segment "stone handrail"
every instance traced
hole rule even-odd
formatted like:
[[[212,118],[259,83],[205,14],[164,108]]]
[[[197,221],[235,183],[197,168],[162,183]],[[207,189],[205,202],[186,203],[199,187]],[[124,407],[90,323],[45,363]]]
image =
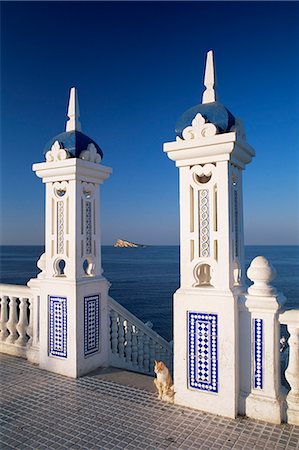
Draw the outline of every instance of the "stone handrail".
[[[27,358],[34,362],[38,361],[38,324],[34,323],[38,306],[36,297],[30,287],[20,285],[0,284],[0,299],[1,303],[0,324],[0,352],[10,354],[16,356]]]
[[[299,425],[299,309],[291,309],[280,312],[279,321],[281,325],[286,325],[289,337],[284,346],[288,346],[288,364],[285,373],[285,377],[290,386],[290,390],[286,398],[286,421],[292,424]]]
[[[110,351],[109,362],[111,366],[122,368],[133,371],[153,375],[153,369],[155,359],[164,361],[171,370],[172,363],[172,344],[168,342],[117,302],[110,297],[108,299],[108,305],[110,321]]]

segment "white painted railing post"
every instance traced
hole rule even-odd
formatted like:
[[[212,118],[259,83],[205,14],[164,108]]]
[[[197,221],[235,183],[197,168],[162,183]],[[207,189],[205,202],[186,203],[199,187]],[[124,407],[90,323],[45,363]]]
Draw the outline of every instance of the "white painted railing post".
[[[9,333],[8,332],[7,326],[8,316],[8,296],[4,295],[3,294],[1,301],[1,307],[0,326],[0,341],[5,341],[7,338]]]
[[[249,417],[274,423],[281,423],[283,417],[282,410],[283,399],[280,390],[280,353],[279,349],[280,329],[278,318],[279,311],[282,305],[285,301],[285,297],[279,293],[269,284],[276,274],[275,270],[267,260],[263,256],[258,256],[252,262],[247,272],[248,278],[252,280],[253,284],[249,287],[245,303],[251,318],[251,339],[251,350],[251,388],[245,401],[245,413]],[[242,347],[240,350],[240,365],[242,365]]]
[[[280,323],[286,325],[290,336],[288,340],[289,350],[289,363],[285,372],[285,376],[291,388],[286,398],[286,421],[290,424],[299,425],[299,310],[287,310],[279,316]]]
[[[16,326],[17,331],[19,335],[18,339],[16,340],[16,344],[18,345],[25,346],[27,342],[26,337],[26,332],[28,325],[28,309],[27,298],[22,298],[21,296],[20,300],[19,309],[20,309],[19,320]]]
[[[122,316],[119,316],[119,320],[118,327],[119,325],[118,334],[118,348],[119,356],[122,358],[124,358],[124,340],[125,342],[124,335],[124,320]]]
[[[132,340],[131,325],[129,321],[126,321],[126,361],[130,363],[131,362],[132,350]]]
[[[143,369],[143,359],[144,355],[143,338],[144,336],[142,331],[139,330],[138,333],[138,365],[140,369]]]
[[[150,360],[149,364],[150,366],[150,370],[152,370],[154,366],[155,356],[155,343],[153,339],[151,337],[149,347]]]
[[[29,320],[29,324],[27,333],[30,338],[27,344],[28,348],[27,355],[28,360],[34,363],[39,363],[39,343],[40,321],[39,307],[40,293],[40,279],[43,275],[43,272],[41,272],[36,279],[31,279],[27,284],[31,291],[33,295],[29,302],[29,309],[30,313]],[[43,256],[43,254],[37,264],[40,269],[42,267],[41,263]]]
[[[117,353],[118,336],[117,319],[117,313],[116,315],[115,311],[111,311],[110,315],[111,323],[111,341],[112,351],[113,353]]]
[[[145,334],[144,339],[144,367],[146,371],[149,371],[149,336]]]
[[[137,342],[137,338],[136,329],[134,326],[132,337],[132,362],[133,366],[137,366],[138,351]]]
[[[13,343],[17,340],[18,336],[16,326],[18,321],[17,318],[17,299],[14,295],[10,297],[9,308],[9,319],[7,323],[7,328],[10,334],[9,335],[6,342],[9,343]]]

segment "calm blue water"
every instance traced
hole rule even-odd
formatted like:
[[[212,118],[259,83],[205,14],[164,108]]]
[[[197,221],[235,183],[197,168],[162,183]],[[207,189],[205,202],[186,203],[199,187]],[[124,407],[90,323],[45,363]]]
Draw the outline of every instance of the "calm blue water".
[[[111,296],[143,321],[151,321],[154,325],[154,329],[168,340],[172,339],[172,295],[179,285],[179,246],[155,246],[144,248],[129,248],[125,249],[103,246],[102,252],[104,275],[112,284],[110,291]],[[289,306],[299,306],[299,246],[248,246],[245,250],[247,266],[255,256],[262,255],[269,259],[277,270],[277,279],[272,283],[287,296]],[[29,279],[36,276],[39,271],[36,267],[36,262],[44,250],[43,246],[0,246],[0,283],[26,284]]]

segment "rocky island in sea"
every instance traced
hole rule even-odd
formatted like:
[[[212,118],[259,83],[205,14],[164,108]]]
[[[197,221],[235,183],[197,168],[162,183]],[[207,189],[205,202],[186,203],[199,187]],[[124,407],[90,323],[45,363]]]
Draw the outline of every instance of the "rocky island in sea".
[[[129,246],[130,248],[134,247],[141,247],[143,248],[148,246],[141,244],[139,244],[135,243],[120,239],[119,239],[115,242],[114,247],[128,248]]]

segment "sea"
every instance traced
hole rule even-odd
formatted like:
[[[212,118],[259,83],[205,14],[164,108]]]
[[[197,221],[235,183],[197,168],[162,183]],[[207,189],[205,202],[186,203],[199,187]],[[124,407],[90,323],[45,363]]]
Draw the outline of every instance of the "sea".
[[[143,248],[116,248],[112,246],[102,246],[102,264],[104,271],[104,276],[111,282],[110,295],[117,301],[144,322],[151,321],[154,330],[168,340],[172,340],[172,295],[179,286],[179,246],[150,246]],[[283,292],[287,299],[287,307],[299,307],[299,246],[245,246],[246,268],[254,257],[261,255],[270,260],[277,272],[277,277],[272,283],[278,290]],[[44,246],[0,246],[0,283],[25,285],[30,278],[35,278],[39,271],[36,266],[36,262],[44,251]]]

